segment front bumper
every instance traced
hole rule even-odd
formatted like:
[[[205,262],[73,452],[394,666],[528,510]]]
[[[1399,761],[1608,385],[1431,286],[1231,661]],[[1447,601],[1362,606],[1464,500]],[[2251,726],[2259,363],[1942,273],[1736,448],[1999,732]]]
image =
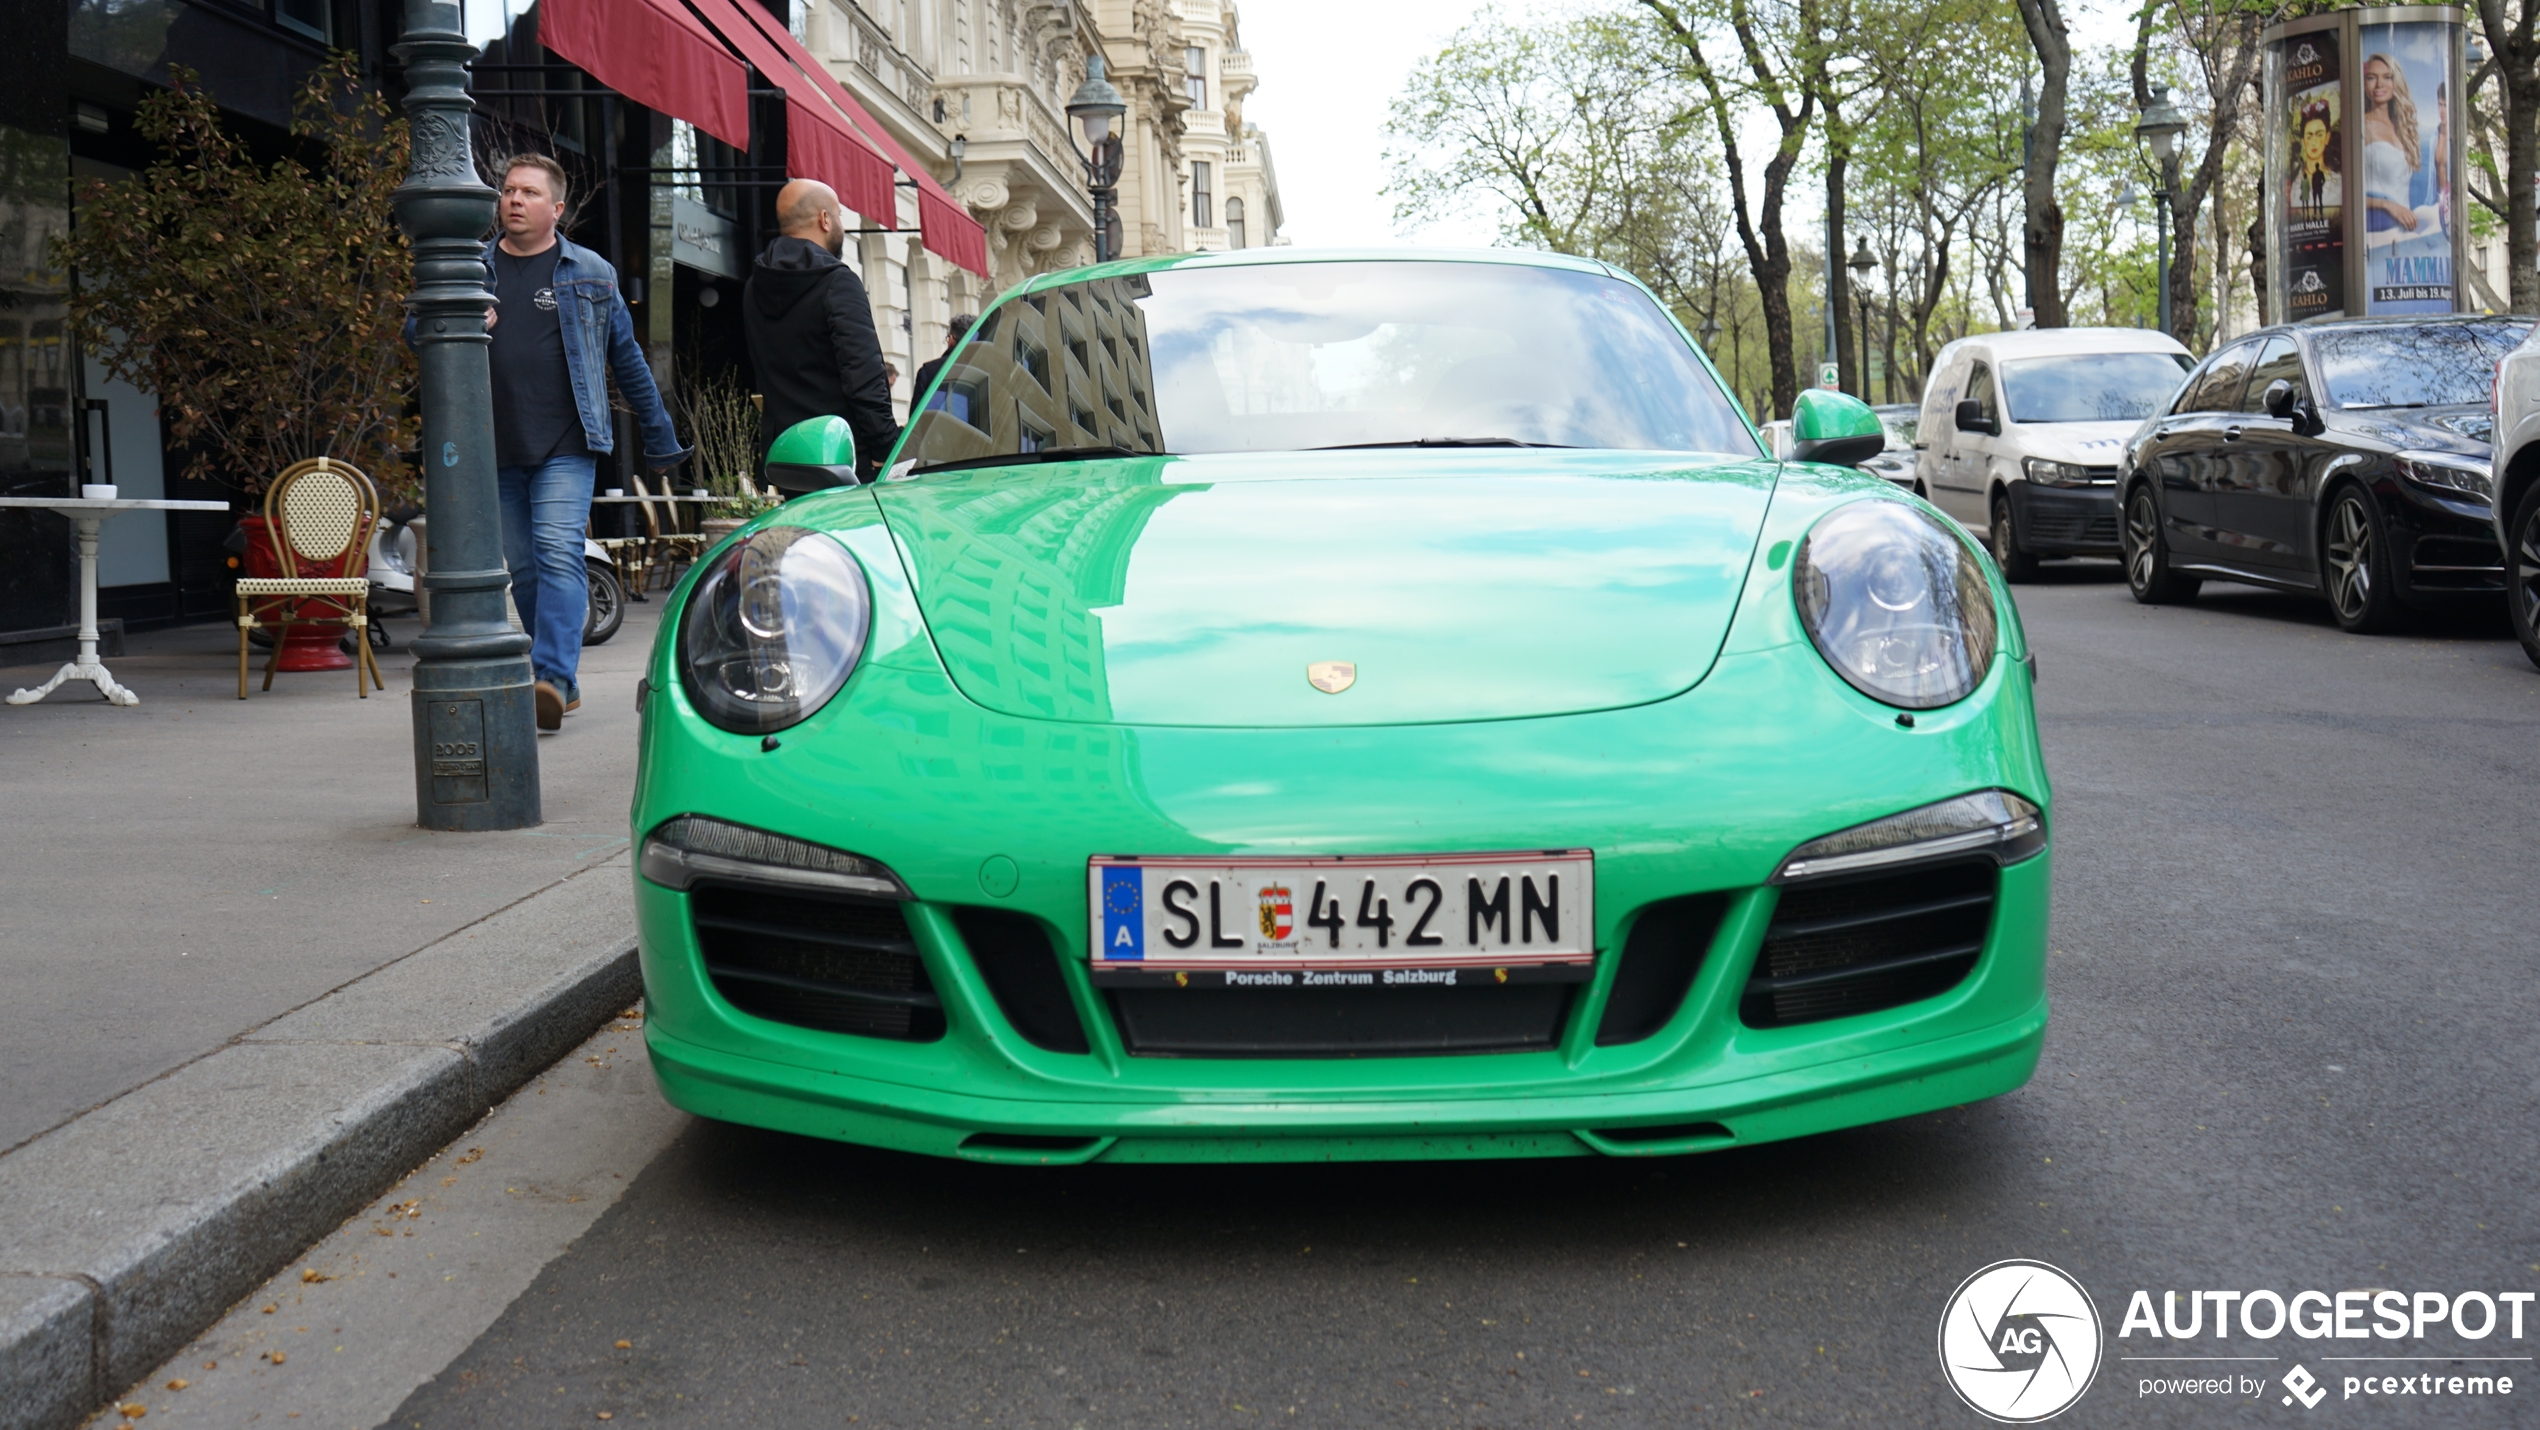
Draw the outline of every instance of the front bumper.
[[[2024,480],[2008,483],[2007,490],[2014,512],[2014,523],[2022,548],[2034,554],[2105,556],[2119,555],[2117,498],[2114,485],[2084,488],[2048,488]]]
[[[1695,691],[1652,705],[1551,719],[1414,727],[1250,731],[1098,728],[1001,716],[958,701],[940,675],[878,666],[774,753],[687,716],[676,682],[653,687],[637,810],[638,839],[669,815],[699,812],[851,850],[889,865],[917,896],[900,907],[941,1015],[941,1035],[907,1041],[806,1028],[742,1012],[709,977],[688,894],[636,878],[650,1050],[667,1099],[702,1116],[894,1148],[989,1161],[1258,1160],[1662,1154],[1704,1151],[1918,1114],[2009,1091],[2029,1077],[2042,1043],[2051,849],[2001,869],[1980,952],[1946,991],[1876,1010],[1789,1026],[1752,1026],[1740,1009],[1782,893],[1767,881],[1782,857],[1804,839],[1974,788],[1999,785],[2046,802],[2025,665],[2002,658],[1976,696],[1905,726],[1837,680],[1805,647],[1730,652]],[[1262,1058],[1137,1056],[1126,1049],[1108,997],[1086,972],[1088,854],[1500,849],[1521,843],[1595,850],[1598,964],[1546,1048],[1451,1055]],[[1685,994],[1641,1036],[1605,1046],[1597,1041],[1636,913],[1687,895],[1720,895],[1723,909]],[[964,943],[963,910],[1025,914],[1046,934],[1087,1046],[1059,1052],[1024,1035]]]
[[[2376,493],[2391,541],[2394,571],[2404,598],[2418,604],[2438,604],[2454,597],[2494,597],[2505,589],[2506,574],[2491,507],[2396,478],[2386,478]]]

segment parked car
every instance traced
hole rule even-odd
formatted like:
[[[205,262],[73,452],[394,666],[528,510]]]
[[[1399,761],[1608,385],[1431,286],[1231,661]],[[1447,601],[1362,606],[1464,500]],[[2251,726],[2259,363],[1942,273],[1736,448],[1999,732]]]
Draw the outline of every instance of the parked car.
[[[2130,442],[2124,454],[2125,562],[2135,599],[2151,604],[2192,599],[2203,579],[2224,579],[2325,596],[2341,628],[2362,633],[2391,629],[2409,609],[2494,599],[2505,585],[2490,483],[2491,384],[2498,360],[2521,339],[2531,320],[2471,316],[2320,321],[2267,329],[2223,346],[2196,368],[2176,398]]]
[[[1916,434],[1920,420],[1920,407],[1910,404],[1890,404],[1873,407],[1886,432],[1887,444],[1883,451],[1862,464],[1862,468],[1918,495],[1925,495],[1926,491],[1917,469]]]
[[[1487,256],[1258,249],[1145,258],[1033,277],[987,308],[937,380],[985,397],[962,413],[921,406],[876,483],[819,489],[750,521],[669,594],[644,680],[632,826],[650,1062],[670,1103],[725,1120],[980,1162],[1043,1163],[1694,1154],[1955,1106],[2024,1084],[2043,1045],[2051,808],[2017,611],[1970,538],[1923,503],[1852,467],[1884,442],[1866,406],[1825,390],[1798,398],[1789,461],[1779,464],[1649,290],[1597,263],[1515,249]]]
[[[2137,329],[2069,328],[1984,334],[1951,342],[1936,357],[1916,432],[1917,473],[1930,501],[1985,538],[2006,579],[2032,579],[2040,558],[2118,555],[2116,480],[2121,447],[2142,420],[2169,402],[2193,359],[2186,348],[2162,333]]]
[[[2494,486],[2491,513],[2505,569],[2508,612],[2516,635],[2533,664],[2540,665],[2540,324],[2535,324],[2498,365],[2491,398]]]

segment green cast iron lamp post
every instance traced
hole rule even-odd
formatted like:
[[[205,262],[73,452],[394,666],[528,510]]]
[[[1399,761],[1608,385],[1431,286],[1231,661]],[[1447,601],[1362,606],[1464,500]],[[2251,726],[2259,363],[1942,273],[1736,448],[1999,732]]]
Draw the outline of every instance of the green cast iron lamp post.
[[[451,0],[406,0],[404,37],[394,50],[406,62],[412,147],[409,175],[394,197],[397,220],[414,248],[416,287],[410,302],[418,359],[426,511],[432,559],[422,583],[430,595],[428,628],[416,640],[412,715],[419,825],[438,830],[506,830],[541,822],[529,635],[512,629],[505,607],[506,573],[499,524],[485,316],[491,304],[480,249],[494,222],[496,195],[480,181],[472,158],[467,63],[474,53]]]

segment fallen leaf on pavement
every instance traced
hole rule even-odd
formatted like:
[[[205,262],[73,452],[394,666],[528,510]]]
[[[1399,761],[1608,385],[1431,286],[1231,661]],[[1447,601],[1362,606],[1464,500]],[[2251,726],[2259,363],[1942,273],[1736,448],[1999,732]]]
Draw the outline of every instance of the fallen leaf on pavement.
[[[603,1421],[608,1421],[613,1419],[613,1413],[608,1411],[601,1411],[596,1413],[596,1419]]]
[[[283,1364],[287,1358],[286,1353],[277,1349],[267,1352],[267,1358],[272,1364],[277,1365]]]
[[[472,1164],[484,1155],[482,1147],[470,1148],[467,1152],[456,1159],[456,1165],[462,1165]]]
[[[261,1313],[268,1315],[276,1314],[279,1306],[270,1304],[262,1309]]]
[[[303,1283],[317,1283],[335,1279],[330,1276],[322,1274],[314,1268],[304,1268],[300,1278]]]
[[[118,1406],[118,1412],[129,1418],[138,1419],[144,1416],[148,1413],[146,1405],[135,1403]]]
[[[182,1391],[189,1387],[190,1381],[184,1378],[175,1378],[167,1382],[167,1388],[176,1391]]]
[[[616,1349],[624,1350],[633,1348],[630,1340],[620,1339],[614,1343]]]

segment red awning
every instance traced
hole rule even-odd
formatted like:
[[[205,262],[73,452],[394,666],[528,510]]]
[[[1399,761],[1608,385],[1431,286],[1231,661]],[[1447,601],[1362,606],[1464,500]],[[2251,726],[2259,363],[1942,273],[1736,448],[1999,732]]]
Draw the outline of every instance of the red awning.
[[[984,278],[988,276],[985,231],[921,164],[894,140],[887,129],[877,123],[844,86],[771,15],[750,0],[741,0],[737,8],[745,13],[764,39],[781,50],[868,136],[908,174],[917,187],[922,242],[925,248]],[[734,0],[699,0],[732,8]]]
[[[538,24],[540,42],[621,96],[688,123],[740,149],[749,144],[748,71],[676,0],[544,0]]]
[[[742,15],[744,11],[758,11],[756,0],[690,0],[713,28],[762,74],[787,92],[787,171],[790,177],[815,179],[831,185],[847,208],[883,226],[897,226],[897,200],[892,157],[856,128],[807,72]]]

